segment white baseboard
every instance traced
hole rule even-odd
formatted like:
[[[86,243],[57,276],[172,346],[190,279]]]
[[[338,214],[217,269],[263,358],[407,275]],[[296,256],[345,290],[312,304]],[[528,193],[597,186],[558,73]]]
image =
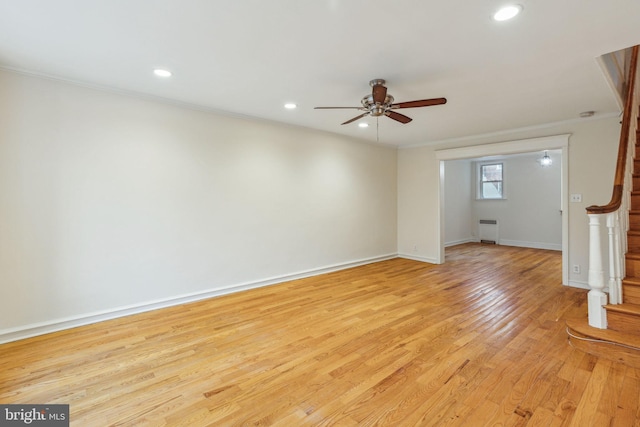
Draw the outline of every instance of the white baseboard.
[[[469,237],[471,238],[457,240],[449,242],[445,242],[444,246],[447,247],[463,244],[467,243],[478,242],[478,239],[476,239],[472,237]]]
[[[558,244],[537,242],[533,242],[510,240],[500,239],[498,243],[500,245],[531,248],[561,251],[562,249],[562,243]]]
[[[435,258],[431,258],[413,255],[410,254],[398,253],[397,257],[428,263],[433,264],[438,264],[437,260]]]
[[[16,328],[0,330],[0,344],[90,324],[135,314],[206,299],[232,293],[276,284],[294,280],[323,274],[396,258],[398,254],[388,254],[380,256],[331,265],[290,274],[219,288],[157,300],[91,313],[22,326]]]
[[[591,289],[587,282],[579,281],[574,281],[570,280],[567,286],[589,290]]]

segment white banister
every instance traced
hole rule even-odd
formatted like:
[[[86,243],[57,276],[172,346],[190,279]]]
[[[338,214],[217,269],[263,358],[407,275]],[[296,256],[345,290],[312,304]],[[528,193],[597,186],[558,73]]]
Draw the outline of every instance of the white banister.
[[[607,296],[604,292],[605,285],[602,255],[601,228],[601,220],[604,215],[600,214],[589,214],[589,254],[589,261],[588,282],[591,289],[588,294],[588,313],[589,325],[602,329],[607,329],[606,312],[604,307],[607,303]]]
[[[633,176],[635,167],[636,137],[638,126],[640,91],[640,67],[638,67],[638,46],[629,49],[630,57],[627,77],[625,84],[627,88],[620,143],[612,198],[608,205],[587,207],[589,221],[589,267],[588,282],[591,289],[588,294],[588,312],[589,325],[598,328],[607,329],[606,304],[623,304],[623,279],[626,273],[626,262],[625,258],[628,248],[627,233],[630,227],[629,211],[632,207]],[[604,260],[608,262],[608,278],[605,279]],[[607,238],[604,243],[602,237],[605,233],[605,225]],[[634,209],[638,210],[638,205]]]
[[[618,304],[622,303],[622,292],[621,265],[622,258],[619,247],[620,237],[619,235],[620,231],[619,210],[608,214],[606,214],[606,219],[608,232],[609,254],[609,268],[610,270],[608,288],[609,288],[609,304]]]

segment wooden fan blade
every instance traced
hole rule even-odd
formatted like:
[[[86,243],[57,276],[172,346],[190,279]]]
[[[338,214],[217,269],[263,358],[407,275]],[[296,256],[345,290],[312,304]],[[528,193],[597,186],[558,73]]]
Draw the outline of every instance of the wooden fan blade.
[[[343,125],[348,124],[360,119],[361,118],[368,115],[369,113],[370,112],[366,112],[343,123],[341,124]]]
[[[362,107],[314,107],[314,109],[357,109],[364,110],[364,108]]]
[[[387,92],[387,88],[385,86],[381,85],[374,85],[373,88],[372,94],[374,103],[379,104],[383,104],[385,101],[386,96]]]
[[[447,102],[446,98],[434,98],[432,99],[418,100],[414,101],[404,102],[392,104],[390,108],[412,108],[429,106],[445,104]]]
[[[390,118],[399,122],[406,124],[412,121],[412,119],[402,114],[392,111],[386,111],[384,114]]]

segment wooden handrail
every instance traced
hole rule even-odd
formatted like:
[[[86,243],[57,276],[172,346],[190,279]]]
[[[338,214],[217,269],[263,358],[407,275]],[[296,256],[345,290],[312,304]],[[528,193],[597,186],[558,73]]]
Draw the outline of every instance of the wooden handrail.
[[[638,58],[638,50],[639,46],[634,46],[632,49],[628,80],[627,81],[625,95],[625,105],[622,123],[620,138],[612,196],[610,202],[606,205],[600,206],[594,205],[586,208],[587,214],[602,214],[614,212],[619,209],[622,201],[625,172],[630,133],[636,78],[636,74]]]

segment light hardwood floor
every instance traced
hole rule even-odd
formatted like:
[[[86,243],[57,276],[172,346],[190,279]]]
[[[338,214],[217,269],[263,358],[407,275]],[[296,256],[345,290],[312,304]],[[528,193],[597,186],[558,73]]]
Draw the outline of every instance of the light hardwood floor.
[[[379,263],[91,325],[0,346],[0,403],[69,403],[73,426],[140,425],[228,426],[235,425],[318,426],[336,425],[427,426],[640,426],[640,370],[581,352],[568,344],[564,319],[586,315],[586,291],[561,286],[561,256],[560,252],[471,244],[448,248],[445,265],[432,265],[398,258]]]

